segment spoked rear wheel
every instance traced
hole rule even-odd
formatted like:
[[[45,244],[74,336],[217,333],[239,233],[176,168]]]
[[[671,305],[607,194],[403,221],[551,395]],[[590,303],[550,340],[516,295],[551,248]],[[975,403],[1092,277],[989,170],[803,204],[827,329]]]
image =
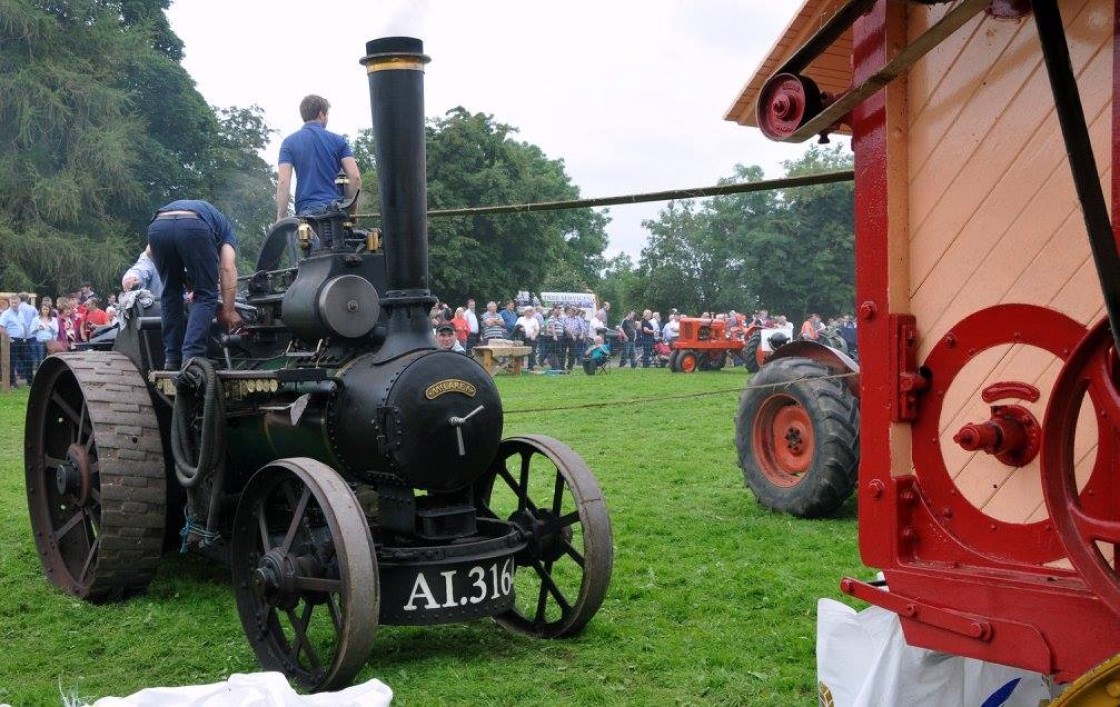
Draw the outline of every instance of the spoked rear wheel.
[[[489,473],[480,484],[478,497],[483,513],[518,524],[528,539],[528,547],[516,556],[517,571],[514,578],[515,608],[495,619],[509,629],[532,636],[548,638],[565,637],[578,633],[599,609],[609,584],[613,565],[613,541],[609,516],[596,479],[579,455],[558,440],[538,435],[528,435],[504,440]]]
[[[162,549],[166,503],[166,486],[162,442],[146,384],[128,357],[112,352],[85,352],[51,356],[42,363],[32,386],[25,427],[27,496],[35,542],[49,582],[75,596],[95,602],[122,597],[145,589],[156,572]]]
[[[1114,493],[1098,494],[1078,490],[1075,438],[1086,397],[1091,402],[1097,425],[1096,456],[1090,476],[1093,482],[1104,481],[1104,488],[1116,489],[1115,459],[1120,437],[1120,361],[1115,350],[1108,321],[1104,320],[1094,327],[1067,360],[1053,386],[1043,424],[1045,433],[1041,459],[1043,490],[1046,504],[1070,561],[1088,586],[1114,611],[1120,611],[1120,517],[1117,511]]]
[[[328,690],[348,685],[368,659],[378,622],[379,588],[373,542],[362,508],[352,490],[332,468],[308,458],[291,458],[278,461],[258,471],[247,484],[236,511],[232,550],[234,588],[243,628],[264,670],[278,670],[309,690]]]

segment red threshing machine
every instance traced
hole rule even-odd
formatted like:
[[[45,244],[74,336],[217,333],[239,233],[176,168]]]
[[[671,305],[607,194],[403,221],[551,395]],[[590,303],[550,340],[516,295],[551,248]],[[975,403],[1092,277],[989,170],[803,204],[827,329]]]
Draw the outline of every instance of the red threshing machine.
[[[1120,336],[1120,239],[1113,225],[1120,189],[1113,167],[1120,159],[1120,32],[1117,0],[961,0],[955,1],[807,0],[726,117],[759,128],[772,139],[798,142],[828,131],[850,132],[855,156],[858,343],[861,355],[858,495],[861,555],[866,564],[883,570],[890,590],[847,578],[842,591],[898,613],[909,644],[1043,672],[1067,683],[1104,663],[1061,698],[1079,704],[1117,685],[1120,644],[1120,498],[1120,398],[1117,341]]]

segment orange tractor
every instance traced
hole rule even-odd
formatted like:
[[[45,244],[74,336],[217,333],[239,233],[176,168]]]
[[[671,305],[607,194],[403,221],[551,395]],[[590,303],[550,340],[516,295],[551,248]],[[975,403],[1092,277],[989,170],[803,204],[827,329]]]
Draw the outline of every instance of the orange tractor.
[[[692,373],[698,370],[721,370],[729,356],[743,360],[753,373],[765,360],[765,355],[757,343],[758,336],[754,336],[760,327],[752,326],[743,331],[736,327],[728,328],[728,321],[721,319],[682,317],[679,322],[679,338],[673,341],[668,366],[672,372]],[[746,353],[750,340],[756,344],[751,350],[749,362]]]

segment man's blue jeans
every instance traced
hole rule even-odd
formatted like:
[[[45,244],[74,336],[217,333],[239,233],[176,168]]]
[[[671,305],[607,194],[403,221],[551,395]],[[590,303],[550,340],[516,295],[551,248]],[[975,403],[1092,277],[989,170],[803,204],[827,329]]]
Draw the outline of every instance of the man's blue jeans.
[[[148,239],[164,288],[161,298],[162,333],[165,353],[165,368],[174,368],[193,357],[206,357],[208,336],[219,302],[218,255],[216,237],[204,221],[196,217],[176,216],[167,218],[158,218],[151,223],[148,230]],[[191,284],[193,294],[189,317],[185,315],[183,297],[185,288],[184,275]]]

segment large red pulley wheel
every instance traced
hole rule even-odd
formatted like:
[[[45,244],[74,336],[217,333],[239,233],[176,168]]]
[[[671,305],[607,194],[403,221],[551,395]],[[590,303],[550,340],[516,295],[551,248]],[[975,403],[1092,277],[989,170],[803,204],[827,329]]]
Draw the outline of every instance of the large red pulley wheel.
[[[1005,484],[1015,482],[1027,487],[1032,474],[1041,474],[1041,463],[1023,467],[1009,466],[982,452],[964,452],[952,436],[962,422],[980,422],[989,417],[958,418],[961,402],[954,386],[976,387],[964,400],[988,411],[991,405],[977,403],[982,385],[1028,375],[1029,382],[1037,379],[1037,371],[1029,365],[1025,370],[992,368],[983,358],[998,353],[1002,362],[1021,350],[1023,356],[1056,364],[1065,360],[1086,334],[1085,326],[1058,311],[1034,305],[1004,304],[975,311],[952,326],[932,347],[922,366],[931,373],[932,387],[922,395],[918,418],[913,423],[913,457],[916,461],[915,475],[929,507],[937,510],[941,528],[973,550],[1000,560],[1041,564],[1061,559],[1065,551],[1048,518],[1030,520],[1000,515],[982,503],[982,492],[994,492]],[[1093,472],[1084,491],[1099,494],[1100,475]],[[1062,396],[1055,388],[1050,393],[1050,401]],[[1054,430],[1043,424],[1043,438]],[[1032,406],[1028,401],[1016,400],[1017,405]],[[1036,413],[1041,420],[1041,406]]]
[[[757,101],[757,121],[761,130],[769,139],[777,141],[785,140],[822,110],[821,92],[815,82],[810,78],[794,74],[782,73],[771,77],[764,85]]]
[[[1120,434],[1120,392],[1116,383],[1120,370],[1110,329],[1106,320],[1096,325],[1074,350],[1055,382],[1043,423],[1044,434],[1041,459],[1044,496],[1048,510],[1071,562],[1089,588],[1115,612],[1120,614],[1120,575],[1117,570],[1117,557],[1106,557],[1102,543],[1115,554],[1120,543],[1120,517],[1116,504],[1118,484],[1116,442]],[[1093,472],[1095,484],[1091,494],[1088,487],[1079,493],[1075,476],[1075,431],[1086,393],[1093,403],[1098,432],[1098,450]]]

